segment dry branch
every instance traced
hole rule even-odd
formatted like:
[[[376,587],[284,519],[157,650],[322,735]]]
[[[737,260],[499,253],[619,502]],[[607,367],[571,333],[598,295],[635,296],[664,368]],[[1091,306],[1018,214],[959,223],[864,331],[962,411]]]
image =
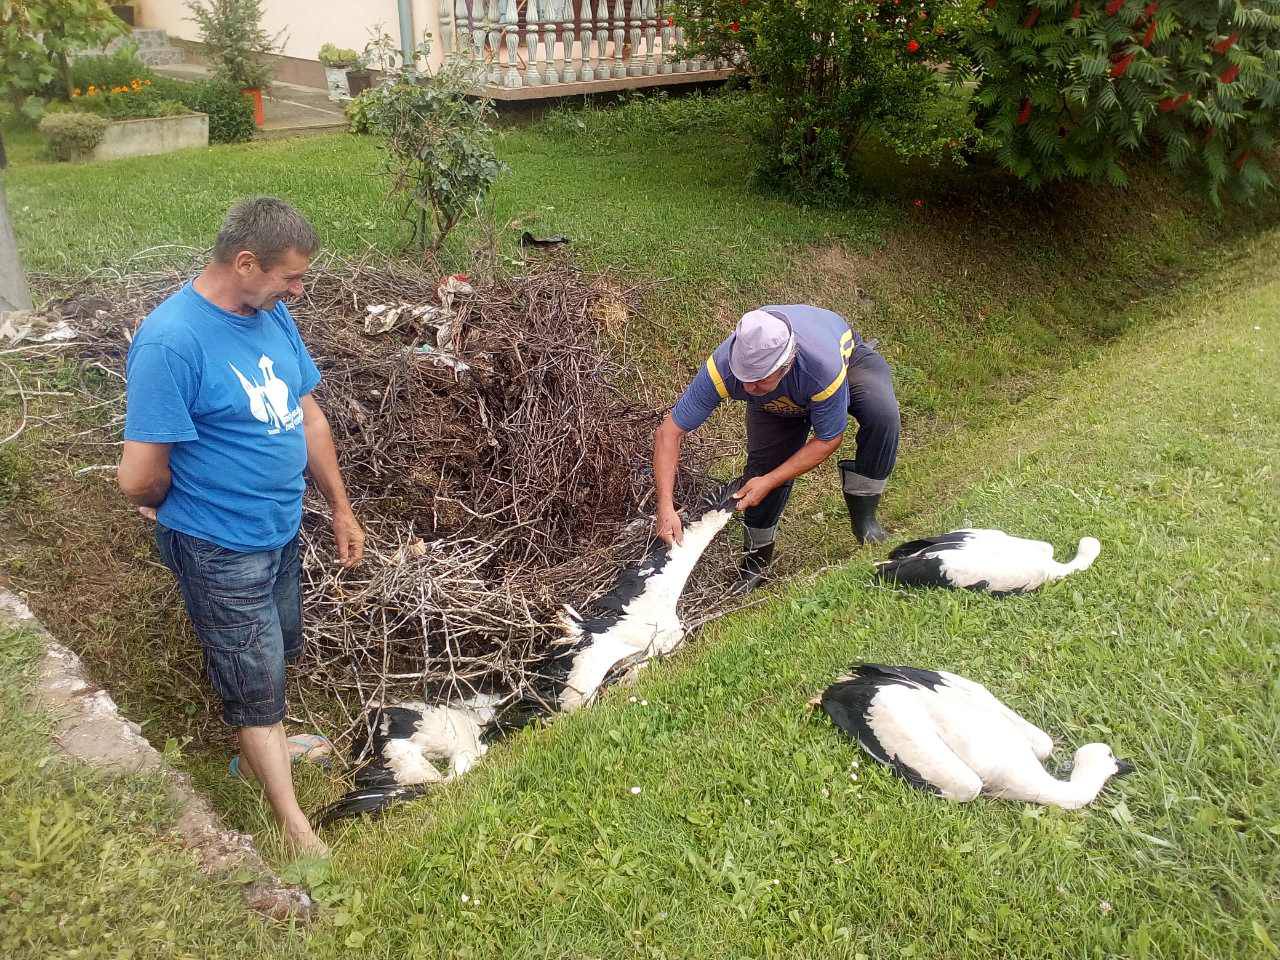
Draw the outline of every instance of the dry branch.
[[[637,292],[550,260],[523,276],[495,280],[456,300],[450,347],[469,369],[459,373],[418,349],[438,346],[431,313],[373,337],[363,331],[369,305],[440,306],[436,279],[403,263],[324,259],[313,267],[304,299],[290,307],[324,379],[315,394],[331,423],[348,492],[368,535],[366,560],[350,572],[334,564],[326,505],[312,492],[305,501],[303,524],[305,626],[309,651],[300,677],[306,702],[336,696],[350,719],[370,702],[399,697],[450,699],[480,689],[522,691],[558,634],[552,622],[561,603],[583,607],[609,587],[622,565],[643,555],[649,543],[650,443],[659,415],[618,356]],[[94,274],[49,307],[73,317],[82,337],[62,349],[77,352],[84,366],[119,377],[134,325],[195,271]],[[686,619],[701,623],[727,608],[728,546],[721,542],[698,570],[683,602]],[[80,442],[118,441],[123,418],[122,395],[112,397],[100,427],[86,432]],[[681,478],[681,502],[691,502],[712,483],[701,471],[685,471]],[[700,460],[695,444],[686,462]]]

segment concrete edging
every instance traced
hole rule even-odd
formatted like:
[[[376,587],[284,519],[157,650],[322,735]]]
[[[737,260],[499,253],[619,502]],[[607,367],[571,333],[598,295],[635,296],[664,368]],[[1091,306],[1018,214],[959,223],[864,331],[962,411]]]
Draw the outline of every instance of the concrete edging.
[[[182,149],[209,146],[209,117],[201,112],[172,116],[113,121],[106,128],[102,142],[92,151],[91,159],[98,161],[162,154]]]
[[[272,919],[312,919],[315,904],[303,889],[283,883],[260,857],[250,836],[227,829],[205,799],[196,792],[188,775],[172,768],[141,734],[141,728],[124,717],[107,691],[89,681],[82,660],[73,651],[58,643],[19,597],[0,587],[0,628],[28,631],[38,636],[43,648],[35,694],[37,707],[54,718],[53,744],[65,755],[115,775],[154,775],[160,779],[179,813],[168,831],[193,852],[203,873],[226,874],[246,869],[257,878],[242,888],[247,907]]]

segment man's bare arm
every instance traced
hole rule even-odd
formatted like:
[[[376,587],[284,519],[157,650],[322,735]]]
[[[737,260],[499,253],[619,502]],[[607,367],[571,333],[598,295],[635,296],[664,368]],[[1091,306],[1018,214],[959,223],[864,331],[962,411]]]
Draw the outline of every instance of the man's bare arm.
[[[839,448],[843,440],[843,434],[829,440],[810,438],[802,448],[769,473],[749,479],[735,495],[740,509],[747,509],[758,504],[772,491],[786,482],[811,471],[831,457]]]
[[[128,500],[139,507],[157,507],[165,500],[171,484],[171,476],[169,462],[171,444],[160,444],[125,440],[117,476],[118,487]]]
[[[300,399],[304,417],[304,431],[307,445],[308,469],[313,481],[328,503],[332,514],[336,548],[339,561],[346,567],[353,566],[363,558],[364,533],[355,518],[339,469],[330,426],[323,412],[310,393]]]
[[[682,542],[682,526],[674,502],[674,488],[681,444],[685,432],[674,421],[669,413],[655,432],[653,462],[656,498],[656,535],[670,544]]]

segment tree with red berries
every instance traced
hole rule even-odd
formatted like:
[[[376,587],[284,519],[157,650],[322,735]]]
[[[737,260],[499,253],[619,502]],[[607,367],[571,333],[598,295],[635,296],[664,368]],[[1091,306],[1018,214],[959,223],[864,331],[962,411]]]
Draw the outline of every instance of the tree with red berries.
[[[1280,118],[1280,0],[986,0],[986,21],[966,33],[976,77],[980,122],[997,145],[996,156],[1005,167],[1033,185],[1074,177],[1125,185],[1127,164],[1156,150],[1171,167],[1193,174],[1216,205],[1224,196],[1238,200],[1252,199],[1273,186],[1261,160],[1274,152]]]

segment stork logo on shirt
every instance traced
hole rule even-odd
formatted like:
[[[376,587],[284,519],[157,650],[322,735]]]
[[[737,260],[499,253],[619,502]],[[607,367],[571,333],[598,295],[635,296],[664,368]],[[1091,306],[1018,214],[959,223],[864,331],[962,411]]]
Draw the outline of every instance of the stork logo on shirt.
[[[291,431],[303,423],[303,413],[300,406],[290,409],[288,384],[275,375],[274,361],[264,353],[257,363],[265,382],[259,384],[256,377],[248,377],[233,364],[227,364],[237,377],[249,400],[250,411],[255,419],[268,425],[267,435],[276,435],[283,431]]]
[[[761,409],[771,414],[786,416],[797,416],[805,414],[805,410],[788,397],[780,396],[763,405]]]

